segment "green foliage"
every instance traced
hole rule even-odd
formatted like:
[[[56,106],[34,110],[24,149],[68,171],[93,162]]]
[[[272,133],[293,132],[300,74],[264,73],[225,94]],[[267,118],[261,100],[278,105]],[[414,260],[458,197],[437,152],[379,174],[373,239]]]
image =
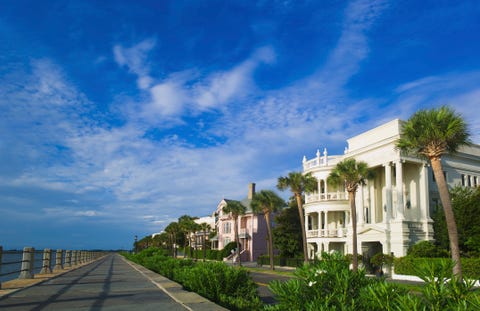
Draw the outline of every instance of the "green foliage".
[[[425,303],[432,310],[469,310],[470,300],[475,294],[472,290],[474,282],[466,280],[460,282],[454,278],[452,278],[452,269],[454,265],[452,261],[447,259],[444,259],[437,262],[425,261],[415,267],[416,274],[425,281],[426,285],[423,287],[422,292]]]
[[[407,252],[407,255],[412,257],[421,258],[440,258],[449,257],[449,255],[447,251],[436,246],[433,242],[429,241],[421,241],[416,244],[410,247]]]
[[[221,251],[221,259],[219,260],[223,260],[223,258],[227,257],[232,254],[232,250],[235,250],[237,246],[236,242],[233,241],[224,246],[224,247]]]
[[[415,267],[422,266],[426,263],[431,263],[437,265],[441,265],[443,261],[450,259],[444,258],[417,258],[410,256],[398,258],[394,258],[394,267],[395,273],[399,274],[410,275],[419,275]],[[472,279],[480,279],[480,258],[462,258],[462,266],[465,265],[464,272],[464,277]]]
[[[411,307],[412,302],[417,305],[421,302],[415,299],[413,301],[409,300],[405,301],[401,300],[409,293],[407,289],[401,287],[394,283],[389,283],[382,281],[374,281],[368,286],[362,289],[360,295],[361,295],[362,305],[368,306],[368,310],[417,310]],[[407,304],[410,308],[404,308]]]
[[[245,269],[230,267],[222,263],[216,262],[205,262],[181,259],[175,259],[165,255],[165,250],[151,248],[143,251],[137,254],[124,254],[128,259],[143,265],[149,269],[158,273],[181,284],[187,289],[195,292],[231,310],[247,311],[254,310],[259,310],[263,307],[257,292],[257,287]]]
[[[457,225],[458,231],[459,246],[462,253],[472,257],[480,257],[480,217],[478,217],[478,212],[480,209],[480,187],[472,188],[458,186],[450,190],[452,201],[452,207]],[[443,209],[439,209],[433,214],[434,222],[434,231],[436,243],[441,247],[445,249],[449,248],[448,234]]]
[[[276,297],[279,303],[271,310],[351,310],[358,306],[358,302],[360,298],[360,290],[373,281],[367,278],[363,270],[355,272],[349,269],[349,261],[343,256],[337,253],[330,254],[324,253],[321,260],[312,264],[307,264],[297,269],[295,273],[297,279],[293,279],[286,282],[270,282],[269,287]]]
[[[274,266],[278,266],[301,267],[304,263],[304,259],[299,257],[295,258],[288,258],[281,256],[274,256]],[[257,264],[260,265],[269,265],[269,256],[267,255],[262,255],[257,258]]]
[[[341,310],[369,310],[373,311],[394,310],[401,311],[406,310],[431,311],[450,310],[479,310],[479,291],[473,289],[473,282],[469,281],[460,282],[452,277],[452,262],[448,259],[433,260],[429,259],[420,263],[418,258],[404,257],[415,267],[416,273],[425,281],[425,285],[417,292],[411,292],[406,288],[394,283],[387,282],[382,278],[367,278],[363,271],[356,273],[348,269],[349,263],[348,259],[338,254],[322,254],[323,260],[310,265],[305,265],[296,271],[297,278],[286,282],[271,282],[270,288],[280,303],[265,307],[265,310],[284,311]],[[378,261],[386,262],[391,259],[384,258]]]
[[[417,155],[429,157],[434,155],[439,156],[443,154],[456,152],[460,146],[470,143],[468,127],[462,116],[446,105],[441,107],[430,109],[422,109],[418,111],[413,115],[403,124],[401,138],[397,141],[396,146],[403,151]]]
[[[272,230],[274,239],[274,247],[279,250],[281,256],[284,257],[291,258],[301,256],[302,252],[302,235],[300,225],[299,215],[296,200],[290,200],[290,207],[282,210],[275,218],[275,226]]]
[[[254,310],[259,309],[262,305],[256,292],[257,287],[250,277],[247,271],[243,268],[237,269],[224,265],[226,264],[215,262],[203,262],[197,264],[189,269],[184,269],[179,272],[179,280],[186,289],[193,291],[232,310]]]

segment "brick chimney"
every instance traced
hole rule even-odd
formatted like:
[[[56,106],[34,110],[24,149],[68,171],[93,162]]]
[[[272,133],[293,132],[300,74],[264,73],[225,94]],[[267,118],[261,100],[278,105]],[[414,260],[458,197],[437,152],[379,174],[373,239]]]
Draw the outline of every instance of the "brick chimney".
[[[251,183],[249,184],[248,199],[252,199],[254,194],[255,194],[255,183]]]

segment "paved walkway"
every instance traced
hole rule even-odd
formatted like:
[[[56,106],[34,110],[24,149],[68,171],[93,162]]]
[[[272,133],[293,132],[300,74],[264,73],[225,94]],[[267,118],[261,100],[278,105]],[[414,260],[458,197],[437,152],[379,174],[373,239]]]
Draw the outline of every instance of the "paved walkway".
[[[99,260],[79,268],[67,272],[49,279],[40,280],[40,282],[29,287],[8,293],[0,298],[0,309],[16,311],[71,310],[80,311],[87,310],[91,311],[98,310],[133,310],[137,311],[156,310],[164,310],[175,311],[179,310],[206,311],[227,310],[194,293],[183,290],[180,285],[142,267],[126,260],[118,254],[111,254]]]

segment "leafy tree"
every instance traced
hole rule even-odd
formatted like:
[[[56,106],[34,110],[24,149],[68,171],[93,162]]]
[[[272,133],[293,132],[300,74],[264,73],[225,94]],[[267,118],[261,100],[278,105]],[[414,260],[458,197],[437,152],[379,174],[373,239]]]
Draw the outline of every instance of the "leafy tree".
[[[447,106],[443,106],[437,109],[420,110],[415,113],[402,127],[400,138],[395,145],[404,152],[410,153],[427,158],[430,162],[438,188],[445,215],[450,245],[452,259],[455,263],[452,273],[462,280],[462,272],[459,247],[457,226],[451,204],[451,200],[442,167],[441,158],[445,154],[457,152],[460,146],[465,145],[470,143],[469,136],[466,123],[462,117]]]
[[[237,246],[236,249],[237,256],[240,267],[241,266],[240,253],[240,246],[238,232],[238,218],[240,215],[244,215],[246,211],[246,207],[245,206],[241,204],[241,202],[233,200],[227,200],[227,205],[223,207],[223,212],[226,213],[230,213],[234,221],[234,231],[235,241]]]
[[[282,191],[289,189],[293,194],[297,202],[300,223],[301,227],[302,239],[302,243],[304,258],[304,262],[307,263],[308,262],[308,258],[307,241],[305,229],[305,222],[303,210],[303,194],[306,192],[313,192],[316,188],[317,184],[317,180],[309,173],[304,175],[300,172],[290,172],[287,176],[278,178],[277,188]]]
[[[352,261],[353,271],[358,271],[358,260],[357,237],[357,224],[356,215],[355,194],[359,185],[364,185],[367,179],[373,178],[373,171],[369,169],[367,163],[361,161],[357,162],[354,158],[348,158],[338,163],[333,169],[327,179],[328,183],[335,186],[345,185],[346,192],[348,192],[351,212],[352,234],[352,253],[353,257]]]
[[[281,256],[289,258],[293,258],[302,253],[302,237],[298,209],[296,201],[294,197],[292,197],[289,203],[289,207],[281,210],[281,211],[275,218],[275,222],[276,226],[273,228],[274,244],[279,251]]]
[[[459,247],[461,252],[473,256],[480,256],[480,217],[478,217],[478,212],[480,209],[480,187],[474,188],[465,188],[460,186],[456,186],[450,191],[452,200],[452,206],[457,226]],[[441,208],[434,215],[434,226],[435,240],[438,246],[443,248],[448,249],[449,243],[448,234],[444,212]]]
[[[252,210],[255,212],[262,212],[264,215],[267,227],[268,241],[268,245],[270,264],[270,269],[273,270],[274,269],[273,256],[273,238],[271,224],[270,216],[272,212],[276,212],[285,206],[285,201],[274,192],[269,190],[262,190],[254,195],[251,204]]]

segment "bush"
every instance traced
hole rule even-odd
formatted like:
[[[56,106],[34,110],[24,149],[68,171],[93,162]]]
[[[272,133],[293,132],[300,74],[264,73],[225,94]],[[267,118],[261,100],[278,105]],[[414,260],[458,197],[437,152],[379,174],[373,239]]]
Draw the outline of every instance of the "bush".
[[[427,263],[431,263],[440,266],[446,261],[451,261],[447,258],[416,258],[409,256],[405,257],[397,258],[394,259],[394,267],[395,273],[399,274],[410,275],[418,275],[418,271],[415,268],[419,266],[423,266]],[[480,258],[462,258],[461,261],[462,263],[463,275],[465,278],[476,279],[480,279]]]
[[[269,307],[270,310],[351,310],[359,306],[360,290],[365,287],[373,281],[367,278],[363,270],[355,272],[349,269],[349,262],[343,255],[336,253],[331,254],[323,253],[321,260],[311,264],[307,264],[297,269],[295,272],[297,279],[293,279],[286,282],[274,281],[270,283],[269,287],[276,296],[278,303],[277,305]]]
[[[407,255],[410,256],[420,258],[446,258],[449,256],[448,252],[447,252],[443,249],[438,248],[435,244],[430,241],[421,241],[416,244],[410,247],[408,251],[407,250]]]
[[[193,291],[232,310],[257,310],[261,308],[262,304],[256,292],[257,287],[250,277],[247,271],[243,268],[237,269],[224,265],[226,264],[215,262],[202,262],[197,264],[189,269],[182,269],[179,275],[179,280],[186,289]]]
[[[473,282],[469,281],[461,282],[451,278],[452,270],[451,261],[444,259],[424,259],[421,263],[419,258],[405,257],[404,263],[414,263],[416,274],[425,281],[425,286],[413,293],[406,288],[393,283],[388,283],[382,278],[367,278],[362,270],[356,273],[349,269],[349,260],[339,254],[322,254],[323,259],[313,264],[305,265],[294,273],[298,278],[283,283],[276,281],[272,282],[269,287],[276,296],[279,303],[271,306],[266,306],[265,310],[286,311],[342,310],[346,311],[367,310],[375,311],[392,310],[480,310],[480,299],[477,291],[473,290]]]
[[[304,263],[304,259],[302,258],[287,258],[280,256],[274,256],[274,265],[277,266],[299,267],[301,267]],[[260,265],[268,265],[270,264],[270,260],[268,255],[262,255],[258,257],[257,258],[257,264]]]
[[[237,245],[236,242],[231,242],[226,245],[225,246],[221,251],[221,259],[219,260],[223,260],[223,258],[228,257],[230,255],[231,255],[232,250],[236,249]]]

